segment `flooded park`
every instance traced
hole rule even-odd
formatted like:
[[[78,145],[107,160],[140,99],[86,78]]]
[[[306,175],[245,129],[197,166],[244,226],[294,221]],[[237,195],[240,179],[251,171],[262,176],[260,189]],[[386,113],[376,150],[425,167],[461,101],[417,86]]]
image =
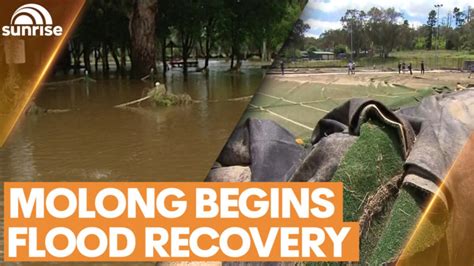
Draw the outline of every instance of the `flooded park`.
[[[180,69],[173,69],[167,73],[167,88],[174,93],[188,93],[195,103],[183,106],[157,107],[145,106],[130,108],[114,108],[115,105],[141,98],[152,85],[147,82],[111,76],[104,78],[100,75],[92,76],[97,82],[59,82],[57,81],[75,79],[73,75],[65,76],[57,75],[42,86],[35,100],[36,105],[46,110],[64,110],[64,112],[29,114],[20,120],[13,133],[0,151],[0,174],[5,180],[27,181],[200,181],[206,174],[260,83],[264,75],[260,65],[244,62],[240,73],[228,72],[227,62],[211,59],[209,73],[190,72],[185,79]]]
[[[269,66],[287,38],[307,1],[280,1],[274,3],[229,1],[138,1],[132,5],[128,2],[86,1],[77,24],[60,51],[34,99],[34,104],[28,107],[0,150],[0,175],[3,181],[199,181],[203,180],[264,77],[263,65]],[[14,95],[8,99],[17,106],[23,92],[14,88],[46,65],[46,60],[51,51],[35,43],[36,39],[32,39],[23,46],[18,44],[8,53],[10,61],[0,60],[0,66],[12,70],[6,75],[15,86],[5,92]],[[120,108],[115,106],[149,97],[152,89],[164,89],[164,97],[184,96],[191,104],[152,104],[151,100]],[[36,54],[35,68],[19,59]],[[291,33],[301,39],[302,32]],[[144,79],[149,73],[151,78]]]

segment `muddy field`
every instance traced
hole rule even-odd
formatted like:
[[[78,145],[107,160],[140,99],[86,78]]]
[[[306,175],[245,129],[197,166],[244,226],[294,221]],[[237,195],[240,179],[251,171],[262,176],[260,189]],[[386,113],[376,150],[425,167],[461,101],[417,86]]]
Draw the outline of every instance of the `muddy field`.
[[[310,82],[309,83],[323,84],[366,86],[373,86],[378,87],[400,85],[415,89],[420,89],[432,86],[445,86],[452,87],[456,86],[458,82],[464,85],[474,84],[474,76],[469,80],[469,73],[466,73],[457,71],[453,72],[449,71],[433,71],[427,72],[423,75],[416,73],[412,75],[407,73],[403,74],[398,74],[398,72],[389,72],[367,71],[356,72],[356,75],[347,75],[347,73],[341,70],[330,73],[298,74],[295,73],[283,75],[270,75],[266,78],[270,80],[289,82],[302,83]]]

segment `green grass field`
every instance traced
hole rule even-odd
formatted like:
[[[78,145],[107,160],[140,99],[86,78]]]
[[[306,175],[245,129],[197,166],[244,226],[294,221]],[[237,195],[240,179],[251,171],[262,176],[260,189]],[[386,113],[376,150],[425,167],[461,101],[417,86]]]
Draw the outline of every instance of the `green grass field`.
[[[422,61],[424,61],[427,70],[432,69],[462,69],[464,61],[474,60],[474,52],[464,51],[457,51],[441,50],[437,51],[431,50],[415,50],[413,51],[406,51],[392,52],[389,58],[386,59],[378,57],[366,57],[356,58],[355,61],[358,67],[372,67],[397,70],[398,66],[398,62],[412,63],[414,68],[415,69],[419,69]],[[286,68],[318,68],[341,67],[346,67],[348,60],[321,60],[319,61],[314,60],[310,61],[299,61],[288,63]]]
[[[413,89],[401,86],[392,86],[382,83],[375,83],[368,86],[362,85],[345,85],[337,84],[331,85],[311,82],[305,83],[267,79],[254,97],[247,112],[244,115],[243,120],[249,117],[274,120],[297,136],[304,139],[309,137],[313,129],[321,118],[333,109],[351,98],[369,98],[377,100],[391,107],[395,108],[407,105],[414,102],[418,99],[432,93],[431,89]]]

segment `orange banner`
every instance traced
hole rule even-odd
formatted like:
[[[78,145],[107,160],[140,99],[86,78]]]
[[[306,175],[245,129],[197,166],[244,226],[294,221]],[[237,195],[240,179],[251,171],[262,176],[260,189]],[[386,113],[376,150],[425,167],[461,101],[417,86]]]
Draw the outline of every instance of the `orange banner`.
[[[68,182],[56,183],[22,182],[18,183],[5,183],[4,195],[5,201],[4,253],[6,261],[222,261],[357,261],[359,254],[358,244],[359,228],[358,223],[343,223],[342,218],[342,184],[338,183],[77,183]]]

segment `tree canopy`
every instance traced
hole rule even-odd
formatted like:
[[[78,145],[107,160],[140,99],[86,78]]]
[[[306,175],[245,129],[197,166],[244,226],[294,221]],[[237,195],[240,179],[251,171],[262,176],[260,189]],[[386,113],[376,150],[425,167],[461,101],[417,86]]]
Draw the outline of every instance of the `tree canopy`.
[[[139,77],[147,74],[156,66],[155,61],[162,59],[165,71],[167,60],[184,60],[183,71],[187,72],[187,61],[202,58],[206,59],[203,68],[207,68],[209,57],[226,57],[230,59],[230,68],[238,70],[242,61],[250,56],[257,56],[264,60],[269,60],[281,47],[290,32],[307,0],[143,0],[121,0],[117,1],[107,0],[88,0],[83,17],[64,55],[65,59],[72,57],[72,64],[67,65],[77,71],[81,68],[92,70],[91,56],[95,62],[96,71],[101,66],[104,73],[109,71],[109,55],[113,58],[117,71],[124,73],[131,67],[126,64],[131,61],[132,76]]]
[[[390,53],[395,50],[436,49],[434,48],[456,50],[474,50],[474,22],[472,19],[474,12],[470,9],[464,11],[457,7],[446,17],[442,17],[438,22],[438,15],[436,10],[431,10],[427,15],[427,19],[425,24],[418,27],[411,26],[409,21],[404,18],[402,13],[397,12],[395,8],[382,8],[374,7],[366,11],[354,9],[347,10],[345,14],[341,19],[341,29],[329,30],[321,34],[318,40],[313,40],[311,46],[306,48],[317,46],[320,49],[342,52],[351,48],[356,56],[362,52],[366,54],[378,54],[382,57],[388,57]],[[345,46],[348,49],[341,49]]]

